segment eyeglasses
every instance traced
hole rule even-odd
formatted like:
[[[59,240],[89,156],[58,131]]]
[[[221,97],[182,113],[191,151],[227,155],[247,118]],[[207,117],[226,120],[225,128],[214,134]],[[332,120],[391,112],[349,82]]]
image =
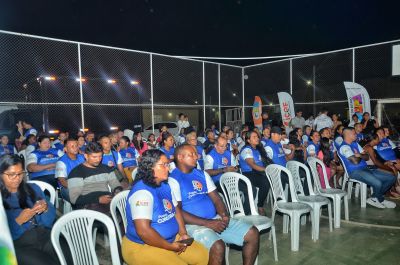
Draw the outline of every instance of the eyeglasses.
[[[169,167],[169,163],[168,162],[166,163],[158,163],[154,165],[156,165],[160,166]]]
[[[5,172],[2,174],[6,175],[9,180],[13,180],[17,178],[18,176],[18,178],[22,178],[25,177],[26,173],[26,171],[24,171],[20,173],[5,173]]]

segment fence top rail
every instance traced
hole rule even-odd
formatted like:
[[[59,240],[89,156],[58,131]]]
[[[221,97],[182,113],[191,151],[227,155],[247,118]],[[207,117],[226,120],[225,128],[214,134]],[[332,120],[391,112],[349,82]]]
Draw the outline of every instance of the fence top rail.
[[[294,57],[277,60],[261,63],[245,66],[242,68],[248,68],[263,65],[286,61],[294,60],[303,58],[317,56],[326,54],[339,52],[353,50],[357,49],[370,47],[387,44],[393,43],[400,42],[400,38],[395,40],[388,41],[358,46],[347,48],[340,49],[329,51],[324,52],[307,54],[301,55],[295,55]]]
[[[178,59],[192,61],[196,62],[213,64],[226,66],[238,68],[243,68],[242,66],[232,65],[231,64],[219,63],[211,61],[194,59],[186,57],[170,55],[152,52],[143,51],[131,49],[117,47],[97,44],[68,40],[61,39],[57,38],[47,37],[29,34],[15,32],[3,30],[0,29],[0,33],[20,36],[39,39],[48,40],[67,43],[84,45],[102,48],[105,48],[117,50],[131,52],[153,55],[168,57]]]

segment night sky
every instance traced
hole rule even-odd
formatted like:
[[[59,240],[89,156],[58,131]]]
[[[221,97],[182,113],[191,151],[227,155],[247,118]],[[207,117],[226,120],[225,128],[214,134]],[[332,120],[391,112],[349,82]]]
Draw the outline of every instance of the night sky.
[[[154,1],[150,0],[96,1],[71,0],[65,1],[31,1],[0,0],[0,29],[5,30],[51,37],[175,55],[241,57],[265,56],[319,52],[391,40],[400,39],[399,14],[400,1],[293,1],[261,1],[253,0],[217,1]]]

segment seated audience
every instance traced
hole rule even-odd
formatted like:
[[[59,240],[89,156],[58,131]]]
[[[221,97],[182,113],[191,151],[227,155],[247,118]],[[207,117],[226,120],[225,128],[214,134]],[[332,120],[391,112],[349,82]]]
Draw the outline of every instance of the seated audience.
[[[84,156],[86,161],[74,168],[70,173],[68,177],[68,184],[70,201],[75,209],[89,209],[99,211],[106,214],[110,214],[110,207],[109,205],[114,195],[123,189],[122,188],[115,174],[113,169],[101,163],[103,156],[103,151],[101,146],[96,143],[89,142],[86,147]]]
[[[13,145],[9,144],[9,139],[7,135],[2,135],[0,139],[0,156],[7,154],[8,154],[12,155],[17,153],[17,151],[15,147]]]
[[[161,145],[160,149],[166,156],[169,160],[170,163],[174,161],[174,139],[173,135],[168,132],[165,132],[161,134],[161,141],[160,145]]]
[[[132,147],[130,147],[130,141],[128,137],[126,136],[122,136],[119,141],[120,152],[119,150],[119,152],[122,158],[122,165],[129,182],[130,183],[132,183],[132,173],[137,166],[138,164],[138,160],[140,157],[139,153]]]
[[[201,243],[209,250],[209,264],[224,264],[225,252],[225,243],[230,244],[234,244],[242,247],[243,265],[254,264],[256,258],[258,254],[259,242],[259,233],[257,229],[249,224],[230,218],[223,202],[216,190],[215,186],[209,175],[203,171],[196,169],[197,152],[193,146],[185,144],[176,148],[175,153],[175,159],[177,167],[170,175],[169,182],[173,194],[178,202],[177,208],[182,209],[182,214],[185,221],[188,234]]]
[[[134,148],[139,152],[139,153],[141,157],[142,153],[149,149],[147,144],[142,137],[141,133],[139,132],[135,132],[133,136],[132,143]]]
[[[310,142],[308,142],[308,145],[306,150],[307,152],[307,157],[311,156],[314,157],[318,154],[320,147],[319,140],[320,142],[320,135],[318,131],[311,131],[310,136]]]
[[[127,180],[127,177],[123,168],[123,160],[120,153],[114,150],[112,150],[112,145],[111,141],[109,137],[104,135],[100,137],[99,142],[101,146],[103,151],[102,164],[107,166],[111,169],[114,170],[118,170],[117,175],[118,180],[121,181],[125,179]]]
[[[65,144],[65,154],[56,162],[55,173],[55,177],[57,178],[62,198],[68,201],[70,201],[69,197],[68,184],[67,180],[70,172],[76,167],[84,162],[85,160],[84,156],[78,153],[78,143],[76,139],[72,138],[65,139],[64,146]]]
[[[38,147],[35,151],[31,152],[27,158],[26,164],[29,172],[29,176],[31,180],[37,180],[47,182],[55,188],[57,187],[57,182],[55,178],[55,171],[56,163],[60,157],[61,157],[65,154],[61,151],[53,148],[51,148],[50,140],[49,136],[43,135],[38,137]]]
[[[245,175],[251,182],[253,186],[259,188],[258,198],[258,202],[257,204],[259,213],[265,216],[265,211],[263,207],[266,198],[270,187],[269,182],[266,176],[265,171],[266,166],[272,162],[267,156],[264,148],[261,144],[257,133],[253,131],[247,131],[245,134],[245,139],[246,145],[242,149],[240,153],[239,164],[243,175]]]
[[[236,172],[237,170],[235,160],[233,156],[229,150],[227,150],[227,140],[222,137],[218,137],[215,144],[213,149],[206,155],[205,159],[205,163],[204,169],[212,178],[217,187],[222,191],[219,186],[219,180],[223,173],[228,172]]]
[[[158,148],[158,144],[156,140],[155,136],[152,132],[151,134],[149,134],[147,141],[148,149],[156,149]]]
[[[186,143],[195,147],[197,151],[197,155],[198,169],[204,170],[204,160],[206,156],[205,152],[202,146],[202,145],[197,142],[197,134],[194,130],[186,135]]]
[[[51,229],[56,217],[56,211],[53,205],[47,201],[45,195],[36,184],[27,184],[24,180],[26,173],[23,168],[22,161],[17,155],[5,155],[0,158],[0,187],[2,199],[15,249],[17,260],[19,265],[50,265],[59,264],[58,258],[53,248],[50,238]]]
[[[66,132],[60,132],[57,139],[53,142],[52,147],[53,148],[57,149],[61,151],[64,151],[64,142],[67,138],[67,136]]]
[[[350,178],[363,182],[372,187],[373,191],[372,197],[367,199],[367,203],[378,208],[395,208],[396,204],[390,201],[385,200],[384,195],[391,187],[395,182],[396,178],[392,175],[376,169],[368,169],[366,161],[370,158],[356,141],[356,136],[354,128],[345,128],[343,131],[344,140],[338,152],[344,162],[344,165],[347,169]]]
[[[125,262],[129,265],[142,264],[154,265],[152,264],[190,264],[205,265],[208,261],[208,254],[206,249],[202,245],[195,241],[191,244],[187,244],[178,242],[189,238],[182,215],[181,210],[177,205],[177,201],[171,191],[170,186],[165,182],[168,178],[169,164],[169,159],[160,150],[149,150],[144,153],[138,169],[137,177],[129,194],[126,205],[126,213],[128,222],[126,235],[122,239],[122,255]]]

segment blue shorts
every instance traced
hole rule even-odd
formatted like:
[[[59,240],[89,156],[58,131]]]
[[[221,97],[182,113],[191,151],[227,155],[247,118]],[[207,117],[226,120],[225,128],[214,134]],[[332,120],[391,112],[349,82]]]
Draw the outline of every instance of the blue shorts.
[[[209,250],[215,242],[222,239],[225,243],[238,245],[243,247],[244,237],[253,225],[231,218],[228,226],[221,234],[217,233],[213,230],[203,226],[193,225],[186,225],[186,229],[189,235],[206,247]]]

